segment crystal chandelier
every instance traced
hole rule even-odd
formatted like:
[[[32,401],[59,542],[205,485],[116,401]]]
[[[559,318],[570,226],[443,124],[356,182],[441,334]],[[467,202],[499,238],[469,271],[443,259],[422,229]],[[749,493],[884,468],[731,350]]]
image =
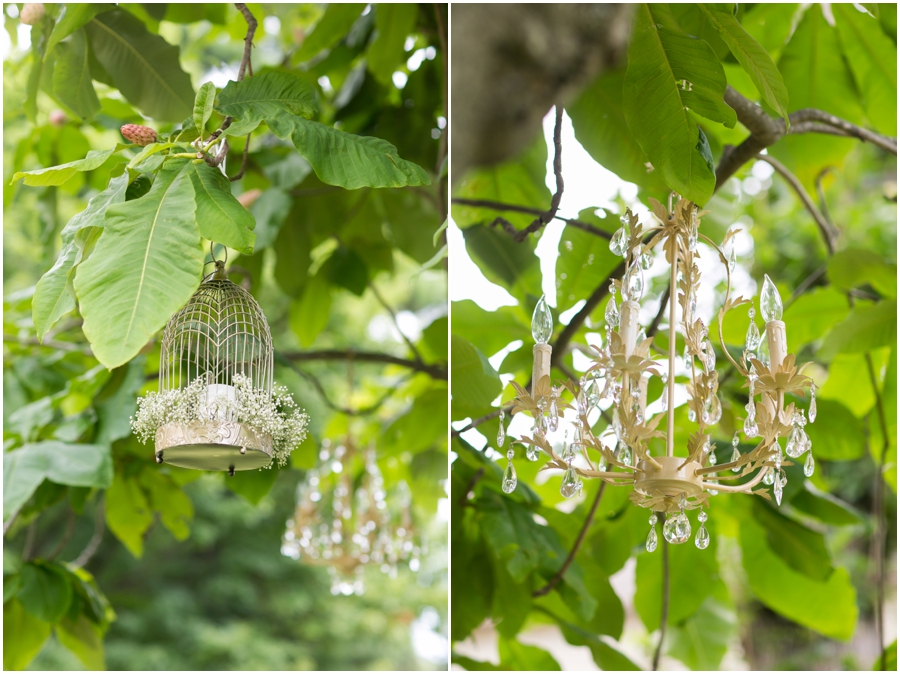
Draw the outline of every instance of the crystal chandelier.
[[[805,387],[810,387],[809,422],[816,420],[815,383],[797,371],[794,354],[788,354],[782,302],[776,287],[766,274],[758,304],[766,324],[762,336],[755,323],[752,300],[731,297],[731,275],[735,267],[734,246],[728,259],[723,251],[738,230],[729,230],[721,247],[698,231],[702,214],[692,202],[680,198],[673,209],[671,195],[668,210],[654,199],[649,199],[658,224],[644,228],[629,208],[621,218],[622,226],[610,240],[610,251],[626,260],[624,278],[610,282],[610,299],[605,311],[606,339],[602,347],[593,345],[592,364],[577,385],[570,380],[553,383],[550,379],[552,316],[543,296],[533,313],[534,363],[531,393],[513,381],[517,397],[511,401],[511,414],[525,412],[533,417],[532,433],[512,441],[524,444],[526,459],[537,462],[541,449],[551,458],[544,468],[563,471],[560,493],[568,499],[581,493],[583,478],[598,478],[612,485],[631,487],[630,501],[652,511],[646,549],[651,552],[657,548],[657,512],[664,516],[663,534],[668,542],[681,545],[691,537],[691,525],[685,510],[699,509],[695,545],[704,550],[709,544],[706,507],[710,497],[722,493],[756,494],[770,500],[769,485],[779,506],[787,479],[783,468],[807,452],[804,474],[811,477],[814,465],[804,411],[785,401],[785,394],[803,395]],[[700,282],[698,242],[702,240],[716,251],[726,271],[726,293],[717,317],[721,340],[723,320],[730,310],[749,303],[750,322],[740,363],[731,356],[722,339],[721,351],[747,384],[748,396],[742,432],[756,447],[741,453],[739,432],[733,433],[731,461],[718,465],[710,431],[722,417],[716,357],[706,323],[696,315],[697,292]],[[638,316],[644,285],[643,272],[651,267],[651,252],[662,244],[670,279],[668,360],[665,368],[650,358],[651,338],[639,327]],[[675,456],[675,404],[676,329],[684,336],[683,364],[687,372],[688,420],[698,426],[688,439],[686,456]],[[647,391],[650,376],[662,378],[661,413],[647,418]],[[501,489],[510,494],[517,486],[513,449],[509,449]],[[601,412],[610,424],[597,438],[589,418],[602,401],[610,402]],[[649,443],[655,438],[665,438],[665,455],[652,456]],[[497,443],[502,451],[507,439],[502,406]],[[547,437],[556,433],[567,426],[559,453]],[[565,420],[564,410],[575,410],[575,419]],[[778,439],[786,436],[785,457]],[[621,306],[616,305],[616,293],[621,294]],[[657,430],[665,417],[665,431]]]
[[[399,564],[406,564],[413,572],[418,571],[423,548],[412,522],[411,494],[405,482],[400,482],[390,495],[387,491],[372,448],[359,453],[350,441],[331,448],[331,442],[326,439],[320,451],[318,467],[308,471],[303,481],[298,485],[296,510],[293,518],[288,520],[281,550],[283,554],[308,565],[328,567],[331,578],[333,594],[362,594],[364,590],[363,576],[365,565],[375,565],[391,578],[396,577]]]

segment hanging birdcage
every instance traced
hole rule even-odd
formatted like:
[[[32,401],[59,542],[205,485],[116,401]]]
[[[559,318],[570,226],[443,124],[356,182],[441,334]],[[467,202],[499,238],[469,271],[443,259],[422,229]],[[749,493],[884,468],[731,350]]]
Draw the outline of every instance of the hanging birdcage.
[[[256,300],[244,289],[230,281],[225,274],[223,261],[216,261],[216,271],[203,282],[185,306],[170,319],[164,330],[161,347],[159,379],[159,392],[141,399],[133,427],[143,441],[154,436],[156,461],[186,468],[234,472],[269,466],[274,458],[282,465],[287,456],[305,437],[307,416],[296,408],[290,417],[285,413],[295,405],[286,390],[273,387],[273,346],[268,324]]]

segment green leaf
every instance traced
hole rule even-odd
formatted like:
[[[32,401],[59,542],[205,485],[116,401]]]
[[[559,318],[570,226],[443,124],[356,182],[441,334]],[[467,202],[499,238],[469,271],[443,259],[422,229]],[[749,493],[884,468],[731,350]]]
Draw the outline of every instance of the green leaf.
[[[818,352],[819,357],[827,360],[834,355],[840,353],[858,353],[896,344],[897,335],[896,300],[884,300],[872,305],[855,307],[844,321],[836,325],[829,333]]]
[[[26,185],[35,186],[55,186],[62,185],[79,171],[91,171],[100,167],[109,157],[127,147],[127,145],[117,144],[114,149],[103,151],[89,151],[85,158],[69,162],[61,165],[24,172],[18,172],[14,174],[11,184],[23,178]]]
[[[265,119],[271,130],[280,138],[290,138],[299,152],[312,166],[319,179],[324,183],[350,189],[365,187],[377,188],[430,185],[431,181],[427,173],[420,167],[399,157],[396,148],[387,141],[374,137],[349,134],[330,126],[297,117],[288,117],[283,113],[279,117]]]
[[[513,340],[517,338],[523,339],[530,335],[529,326],[524,320],[518,307],[501,306],[495,311],[487,311],[471,300],[451,302],[452,330],[469,341],[483,353],[492,356],[508,345]]]
[[[321,270],[306,283],[302,296],[291,305],[290,324],[295,333],[304,347],[309,347],[327,324],[332,301],[331,286],[325,271]]]
[[[784,312],[784,321],[792,327],[788,333],[788,352],[798,353],[803,346],[819,341],[837,323],[845,319],[850,310],[846,297],[831,286],[816,288],[802,295],[789,305]]]
[[[745,510],[747,516],[741,519],[739,534],[742,551],[742,563],[753,594],[767,607],[796,623],[814,630],[828,637],[846,641],[852,637],[858,616],[855,589],[847,571],[840,567],[835,569],[825,582],[819,582],[791,568],[771,548],[764,528]]]
[[[857,525],[862,523],[861,517],[850,506],[831,494],[819,490],[806,480],[803,488],[791,501],[791,506],[802,513],[810,516],[824,523],[838,526]]]
[[[543,649],[533,646],[522,644],[514,640],[509,640],[500,638],[499,643],[500,666],[505,669],[532,671],[561,671],[561,667],[553,657]]]
[[[295,63],[302,63],[309,60],[324,50],[332,47],[349,33],[351,27],[359,17],[366,5],[365,3],[328,3],[324,13],[309,35],[305,37],[300,48],[294,57]]]
[[[42,621],[52,623],[59,621],[68,609],[72,599],[72,587],[65,571],[56,564],[39,562],[25,564],[20,572],[22,585],[16,597],[28,613]]]
[[[179,49],[166,42],[162,37],[150,33],[141,21],[127,11],[120,8],[96,16],[85,25],[93,53],[124,97],[148,116],[161,121],[180,122],[192,114],[194,94],[189,75],[182,70],[179,61]]]
[[[610,251],[608,240],[567,224],[563,231],[559,245],[560,255],[557,260],[556,270],[557,302],[556,315],[572,307],[578,302],[594,293],[602,279],[607,277],[623,260]],[[580,211],[577,219],[595,226],[602,230],[615,232],[619,228],[618,216],[608,212],[604,212],[605,217],[600,218],[590,208]]]
[[[187,302],[198,286],[203,266],[203,256],[195,214],[196,205],[191,180],[184,170],[188,160],[171,160],[159,173],[150,192],[141,199],[112,206],[107,212],[106,226],[93,255],[76,269],[75,286],[84,319],[84,330],[99,361],[109,368],[117,367],[137,354],[170,317]]]
[[[84,120],[91,119],[100,109],[100,103],[93,86],[89,64],[87,47],[84,30],[80,29],[73,33],[69,39],[58,44],[56,48],[56,57],[52,80],[53,95],[62,103]]]
[[[732,128],[736,121],[735,112],[724,103],[725,74],[716,56],[706,42],[689,36],[680,29],[666,6],[640,4],[637,10],[624,83],[623,106],[628,125],[643,150],[668,186],[699,205],[705,205],[715,188],[715,176],[699,149],[700,129],[687,110]]]
[[[482,353],[467,341],[455,335],[451,335],[451,393],[454,409],[472,413],[467,416],[479,416],[488,411],[491,403],[501,392],[501,383],[497,373]],[[460,418],[455,411],[452,418]]]
[[[255,506],[269,493],[278,476],[278,468],[273,468],[245,471],[237,471],[233,477],[225,477],[225,485],[233,492],[241,496],[251,504]]]
[[[843,290],[848,290],[868,284],[884,296],[895,299],[897,286],[897,269],[896,264],[891,264],[876,252],[859,249],[847,249],[837,253],[828,260],[828,278],[833,285]]]
[[[37,284],[32,301],[32,316],[37,336],[40,341],[50,328],[65,314],[75,308],[75,302],[67,287],[70,271],[78,263],[83,251],[76,237],[77,233],[87,227],[101,227],[109,206],[124,201],[128,182],[127,173],[111,180],[108,187],[90,200],[85,210],[73,216],[61,233],[63,246],[55,265],[44,274]]]
[[[513,242],[507,234],[495,228],[484,225],[470,226],[463,231],[467,251],[482,271],[487,279],[492,282],[514,291],[514,295],[521,295],[540,286],[540,269],[539,260],[534,252],[532,240],[520,243]]]
[[[869,122],[880,132],[892,136],[897,134],[897,47],[880,28],[878,19],[859,11],[851,4],[836,3],[834,7],[835,20],[843,51],[863,100],[863,105]]]
[[[394,455],[399,457],[404,452],[415,453],[433,446],[446,439],[447,427],[447,387],[439,386],[416,397],[411,408],[391,423],[383,432],[379,441],[379,449],[386,456]]]
[[[276,188],[266,189],[251,207],[250,211],[257,224],[255,231],[256,239],[255,250],[259,251],[270,246],[276,239],[291,209],[293,202],[291,198],[284,190]],[[305,274],[307,269],[301,270]]]
[[[63,7],[63,13],[55,25],[45,47],[45,55],[49,55],[58,43],[79,29],[92,19],[98,14],[115,9],[115,4],[95,3],[66,3]]]
[[[60,643],[74,653],[87,668],[93,670],[101,670],[105,669],[102,635],[101,628],[93,623],[83,613],[78,615],[77,619],[66,618],[56,625],[56,636]]]
[[[727,651],[737,626],[737,618],[733,607],[710,595],[704,601],[696,613],[682,624],[672,628],[668,641],[668,653],[678,659],[693,670],[704,671],[716,671],[720,669],[722,659]]]
[[[517,582],[510,574],[504,561],[496,558],[493,561],[493,574],[495,586],[493,596],[492,617],[497,631],[503,639],[512,639],[519,632],[528,618],[528,614],[531,609],[531,585]]]
[[[828,399],[838,401],[851,411],[856,418],[861,418],[871,410],[875,402],[875,395],[867,377],[859,375],[867,370],[864,354],[856,354],[838,355],[831,361],[828,371],[828,378],[817,395],[817,399]]]
[[[14,599],[4,604],[3,619],[3,662],[5,670],[24,670],[38,653],[51,632],[51,625],[34,617],[26,611],[18,600]]]
[[[762,46],[746,32],[730,9],[726,10],[720,5],[701,3],[697,5],[721,37],[740,64],[748,74],[764,100],[789,124],[788,115],[788,93],[781,75],[772,59]]]
[[[143,534],[155,520],[146,496],[137,481],[117,474],[112,485],[106,492],[106,523],[115,536],[120,540],[134,557],[141,558],[143,550]]]
[[[4,470],[3,509],[5,519],[27,502],[39,485],[46,479],[58,484],[104,488],[109,486],[112,480],[112,464],[109,448],[103,445],[73,444],[56,441],[44,441],[26,445],[3,455]]]
[[[367,66],[378,81],[387,86],[391,85],[392,73],[405,63],[404,45],[408,35],[414,31],[418,12],[418,5],[413,3],[408,4],[394,3],[379,3],[374,6],[376,36],[369,46],[367,53]]]
[[[196,221],[200,233],[203,237],[225,245],[247,255],[253,254],[256,237],[252,230],[257,226],[254,217],[231,193],[231,184],[218,168],[211,167],[205,163],[196,163],[190,162],[186,168],[192,182],[196,204]]]
[[[624,70],[612,70],[606,72],[586,88],[575,102],[566,108],[571,119],[576,138],[593,159],[626,181],[634,183],[654,194],[665,193],[666,186],[658,172],[648,170],[649,160],[628,126],[623,109],[623,85],[625,74]]]
[[[614,647],[615,642],[606,635],[599,635],[547,612],[559,625],[563,635],[568,643],[578,646],[588,646],[595,662],[601,669],[608,671],[638,671],[642,669]]]
[[[225,88],[219,94],[216,110],[222,114],[234,117],[240,124],[238,133],[228,128],[228,134],[243,135],[254,129],[259,123],[268,118],[279,118],[285,115],[309,118],[315,113],[315,100],[313,88],[305,81],[296,75],[283,71],[267,71],[253,77],[247,78],[239,82],[229,81]]]
[[[817,423],[807,425],[805,429],[812,443],[815,456],[818,459],[841,461],[855,460],[863,456],[866,450],[866,440],[863,425],[842,403],[831,400],[821,398],[817,400]]]
[[[193,118],[194,126],[199,130],[203,130],[212,113],[214,106],[217,92],[215,85],[211,82],[205,82],[198,90],[195,98],[193,112]]]
[[[823,536],[783,516],[771,506],[758,499],[753,502],[753,513],[765,531],[770,549],[792,569],[814,580],[821,582],[826,581],[834,570]]]
[[[679,546],[670,545],[669,552],[670,591],[669,625],[676,625],[694,615],[704,601],[713,591],[719,572],[715,549],[717,542],[714,517],[705,524],[711,535],[711,544],[705,551],[698,550],[692,543]],[[635,607],[648,631],[659,630],[661,617],[662,567],[662,555],[654,553],[640,552],[637,557]],[[657,526],[660,536],[662,525],[661,521]]]
[[[344,246],[340,246],[332,254],[322,268],[323,273],[327,273],[330,280],[333,285],[347,289],[355,295],[362,296],[368,286],[369,276],[365,261],[354,251]]]
[[[837,34],[834,28],[828,25],[819,6],[814,5],[807,8],[778,61],[778,66],[790,95],[790,111],[811,108],[824,110],[854,124],[859,124],[863,119],[857,91],[842,56]],[[814,191],[816,178],[825,166],[839,166],[844,156],[859,143],[854,139],[832,137],[820,134],[802,134],[784,136],[768,150],[772,155],[783,162],[800,180],[810,192]]]
[[[161,521],[177,540],[186,540],[190,534],[190,525],[194,514],[193,505],[190,499],[170,476],[162,474],[154,470],[146,470],[141,472],[139,479],[140,484],[146,494],[149,507],[160,514]]]
[[[895,639],[890,646],[888,646],[878,658],[874,664],[872,669],[875,671],[893,671],[897,670],[897,640]]]

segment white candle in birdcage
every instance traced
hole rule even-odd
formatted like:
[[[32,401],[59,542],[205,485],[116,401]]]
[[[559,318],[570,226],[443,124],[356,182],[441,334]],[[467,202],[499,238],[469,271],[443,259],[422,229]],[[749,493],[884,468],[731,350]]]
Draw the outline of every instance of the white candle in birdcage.
[[[223,384],[212,384],[207,386],[207,390],[206,401],[207,405],[214,413],[215,418],[221,420],[230,420],[227,407],[220,405],[214,405],[217,398],[219,399],[223,398],[230,402],[235,402],[236,395],[234,386]]]

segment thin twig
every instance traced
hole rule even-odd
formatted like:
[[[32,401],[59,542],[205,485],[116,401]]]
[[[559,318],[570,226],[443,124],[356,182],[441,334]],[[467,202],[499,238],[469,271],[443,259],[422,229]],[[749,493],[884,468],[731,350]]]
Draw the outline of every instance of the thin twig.
[[[803,204],[810,213],[821,232],[828,251],[829,256],[835,253],[835,244],[838,234],[818,209],[801,183],[780,161],[769,155],[760,154],[755,158],[769,164],[784,178],[797,194]]]
[[[250,145],[251,133],[247,133],[245,146],[242,158],[241,165],[239,172],[233,176],[228,179],[232,182],[236,181],[242,178],[245,172],[248,158],[249,146]]]
[[[341,406],[333,402],[328,396],[324,387],[318,378],[314,375],[299,368],[288,362],[287,364],[291,369],[309,382],[315,389],[327,407],[337,412],[350,416],[366,416],[378,412],[384,403],[396,393],[396,387],[408,380],[409,375],[399,381],[396,386],[389,389],[375,402],[367,407],[355,409]]]
[[[69,506],[68,511],[67,523],[65,531],[58,544],[46,557],[48,559],[53,560],[61,553],[71,538],[74,531],[75,519],[75,513]]]
[[[390,315],[395,327],[412,352],[416,362],[421,364],[423,361],[419,352],[415,345],[407,335],[402,330],[399,324],[396,313],[378,291],[374,283],[369,282],[369,286],[378,301],[382,306]]]
[[[541,209],[488,200],[453,198],[450,203],[454,204],[503,212],[516,212],[538,216],[544,213]],[[583,221],[556,215],[554,219],[564,222],[568,225],[608,240],[612,238],[612,234]],[[510,222],[511,232],[504,226],[506,230],[514,236],[518,235],[519,231]],[[492,226],[499,223],[495,221]]]
[[[21,511],[23,506],[19,506],[13,513],[6,521],[3,525],[3,535],[5,536],[17,518]]]
[[[344,360],[351,359],[357,361],[393,364],[426,373],[435,379],[448,380],[447,366],[432,364],[420,363],[407,359],[381,353],[356,351],[352,349],[342,350],[341,349],[295,352],[284,352],[280,354],[285,358],[294,362]]]
[[[594,500],[576,539],[571,550],[559,570],[550,579],[545,586],[533,592],[532,597],[540,597],[548,594],[558,585],[566,571],[574,560],[584,540],[596,513],[598,507],[604,493],[607,483],[602,480]]]
[[[461,434],[476,427],[481,424],[499,416],[501,410],[506,414],[511,412],[513,405],[511,404],[505,407],[500,407],[487,414],[475,419],[465,426],[459,429],[451,429],[451,436],[455,438]],[[526,390],[530,385],[530,381],[529,384],[525,386]]]
[[[662,538],[662,570],[663,578],[661,614],[660,619],[660,635],[658,644],[653,657],[652,670],[657,671],[658,669],[664,643],[669,609],[669,588],[670,580],[669,575],[668,552],[668,543],[664,535]],[[660,513],[664,524],[665,521],[665,513]]]
[[[105,500],[101,498],[98,503],[97,510],[95,514],[95,529],[93,534],[87,545],[75,560],[70,565],[75,568],[81,568],[91,559],[96,552],[102,540],[105,529]]]

